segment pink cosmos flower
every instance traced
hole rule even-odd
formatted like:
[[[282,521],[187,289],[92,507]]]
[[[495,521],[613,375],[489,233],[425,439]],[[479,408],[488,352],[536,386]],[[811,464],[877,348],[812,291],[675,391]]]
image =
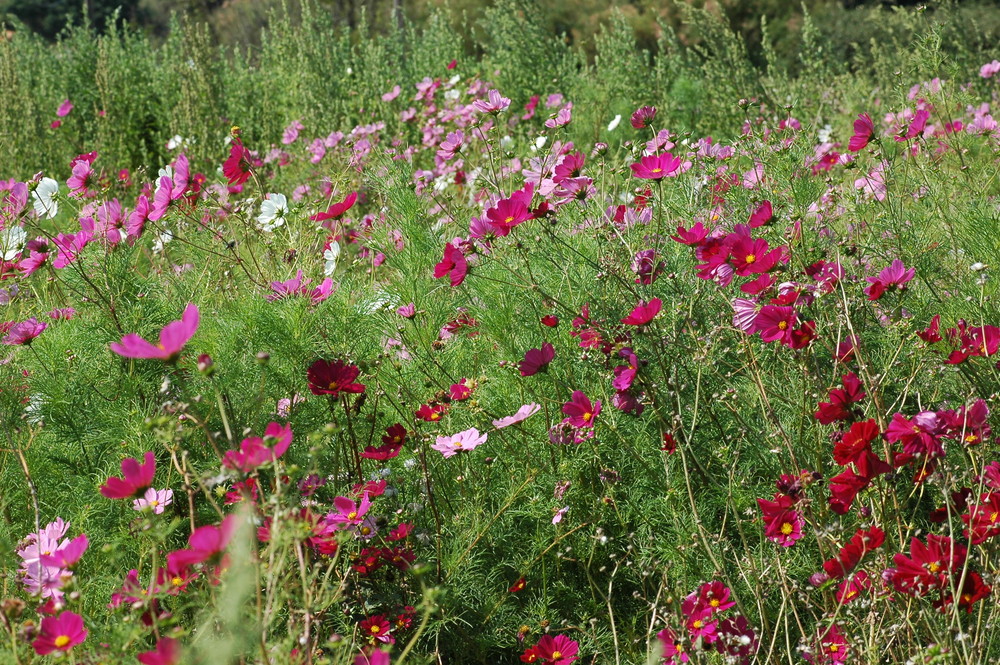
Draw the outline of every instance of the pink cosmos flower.
[[[542,407],[535,403],[530,403],[522,406],[515,414],[491,421],[497,429],[501,429],[516,424],[525,420],[539,411]]]
[[[180,321],[174,321],[168,324],[161,330],[159,344],[152,344],[133,332],[123,337],[121,343],[111,343],[110,347],[112,351],[126,358],[149,359],[158,359],[168,362],[176,361],[182,349],[194,334],[197,329],[199,321],[199,309],[193,304],[188,304]]]
[[[493,114],[498,113],[507,109],[512,101],[508,98],[502,97],[498,90],[490,89],[487,93],[487,100],[477,100],[473,103],[473,107],[480,112]]]
[[[748,223],[751,228],[757,228],[767,224],[773,220],[773,208],[771,202],[765,199],[757,208],[751,216]]]
[[[915,268],[906,269],[901,259],[894,259],[890,266],[884,268],[876,278],[869,277],[865,279],[872,285],[863,289],[870,301],[877,301],[889,288],[896,287],[901,290],[905,289],[905,284],[911,281],[915,274]]]
[[[555,357],[554,346],[550,343],[546,342],[542,344],[541,349],[529,349],[525,354],[525,358],[519,364],[519,369],[521,376],[531,376],[540,372],[544,372]]]
[[[89,198],[94,196],[98,193],[95,189],[97,177],[89,162],[85,160],[78,160],[73,167],[71,176],[67,181],[67,185],[71,191],[71,195],[82,198]]]
[[[601,404],[600,400],[595,400],[592,404],[590,399],[581,391],[577,390],[572,393],[571,400],[563,405],[562,413],[568,417],[563,421],[577,428],[593,428],[595,419],[601,410]]]
[[[133,509],[140,512],[149,509],[155,514],[162,514],[167,506],[171,505],[172,501],[173,493],[171,489],[167,489],[157,490],[151,487],[145,491],[142,497],[135,499],[133,503]]]
[[[792,509],[793,501],[789,496],[778,494],[773,502],[763,499],[757,500],[762,513],[765,526],[765,536],[770,540],[784,547],[792,547],[802,536],[802,529],[805,525],[804,519],[798,511]]]
[[[325,524],[332,530],[343,530],[359,526],[364,520],[372,504],[369,497],[369,493],[367,491],[362,494],[360,504],[346,497],[339,496],[334,499],[334,506],[337,512],[331,512],[324,517]]]
[[[101,486],[100,493],[107,498],[116,499],[138,497],[151,487],[155,473],[156,465],[154,452],[145,452],[144,463],[140,464],[136,459],[126,458],[121,463],[121,467],[123,478],[111,477]]]
[[[569,509],[569,506],[565,506],[557,510],[556,510],[554,515],[552,519],[552,524],[555,525],[560,523]]]
[[[240,471],[244,473],[249,473],[264,464],[280,457],[286,452],[292,440],[292,431],[290,425],[281,425],[275,422],[270,422],[265,430],[264,437],[250,437],[243,440],[239,451],[229,450],[224,454],[222,463],[224,467]]]
[[[48,327],[48,323],[42,323],[33,317],[25,321],[17,323],[10,328],[7,335],[3,338],[3,343],[9,345],[30,345],[32,341],[36,338]]]
[[[282,144],[289,145],[295,142],[299,138],[299,133],[304,127],[300,121],[295,120],[284,129],[282,137]]]
[[[658,180],[676,174],[682,166],[683,160],[678,157],[674,157],[670,152],[654,155],[641,157],[640,162],[631,164],[630,167],[635,178],[648,179]]]
[[[451,385],[449,390],[451,399],[454,401],[462,401],[467,399],[471,396],[472,388],[466,384],[467,380],[466,378],[462,378],[458,383]]]
[[[56,112],[57,117],[65,117],[72,111],[74,107],[73,103],[69,99],[65,99],[58,108]]]
[[[474,427],[450,436],[438,436],[435,444],[430,447],[442,453],[445,458],[449,458],[461,452],[465,452],[470,451],[487,441],[487,433],[480,434],[478,430]]]
[[[381,98],[383,102],[389,102],[397,98],[401,92],[401,88],[397,83],[389,92],[382,94]]]
[[[396,313],[400,316],[407,319],[411,319],[415,317],[416,313],[415,304],[411,302],[407,305],[401,306],[397,308]]]
[[[663,648],[662,656],[667,663],[671,663],[675,665],[689,662],[690,657],[685,648],[682,641],[670,628],[665,628],[657,633],[657,638],[661,641]]]
[[[157,642],[154,650],[140,653],[136,657],[142,665],[180,665],[181,659],[181,646],[179,641],[168,637],[162,637]]]
[[[871,140],[875,139],[875,129],[873,121],[869,114],[862,112],[854,122],[854,133],[849,142],[849,150],[852,152],[857,152],[865,148]]]
[[[572,119],[572,103],[570,102],[561,108],[555,116],[545,121],[545,127],[552,129],[568,125]]]
[[[79,560],[88,548],[89,542],[86,534],[82,534],[69,542],[65,542],[57,549],[49,554],[42,552],[38,560],[42,565],[54,568],[63,568],[68,569],[73,567]]]
[[[49,616],[42,618],[39,636],[31,643],[37,655],[46,655],[55,651],[66,652],[86,639],[88,632],[84,627],[83,618],[69,610],[56,616]]]
[[[923,133],[926,127],[927,122],[929,119],[929,111],[925,108],[921,108],[914,114],[905,134],[901,133],[894,138],[898,142],[903,142],[915,138]]]
[[[1000,73],[1000,61],[994,60],[991,62],[983,65],[980,69],[980,76],[985,79],[991,78],[998,73]]]
[[[662,300],[655,298],[646,303],[641,301],[632,311],[629,315],[621,320],[622,324],[638,326],[644,325],[652,321],[661,310],[662,306]]]

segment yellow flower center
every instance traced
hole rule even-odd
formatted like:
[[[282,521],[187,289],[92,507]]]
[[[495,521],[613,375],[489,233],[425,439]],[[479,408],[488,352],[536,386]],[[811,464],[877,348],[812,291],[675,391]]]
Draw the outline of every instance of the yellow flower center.
[[[551,656],[552,660],[557,660],[563,657],[560,651],[557,650],[552,652]]]
[[[352,520],[356,518],[358,514],[356,511],[352,511],[347,515],[348,519]]]
[[[964,439],[965,443],[970,444],[974,443],[978,441],[978,436],[974,434],[969,434]]]
[[[154,499],[150,503],[151,506],[155,508],[156,507],[158,506],[160,502]]]
[[[56,647],[61,649],[69,644],[72,639],[68,636],[64,635],[60,635],[55,638],[54,643]]]
[[[783,331],[787,329],[788,325],[789,324],[785,321],[780,321],[777,325],[778,329]]]
[[[702,628],[704,626],[704,622],[702,620],[698,619],[693,622],[693,628],[698,629]]]
[[[757,257],[753,254],[749,254],[745,257],[745,261],[747,264],[754,263]]]
[[[990,519],[991,523],[995,523],[1000,515],[1000,513],[996,512],[993,512],[990,517]]]
[[[509,223],[513,222],[514,218],[513,216],[508,216],[504,221],[509,224]]]
[[[782,525],[780,530],[782,534],[786,535],[790,535],[794,531],[794,527],[792,523],[786,522],[782,524]]]
[[[940,569],[941,567],[939,563],[937,562],[932,562],[928,564],[928,568],[929,572],[933,573],[937,573]]]
[[[829,647],[829,651],[833,653],[835,653],[839,651],[839,645],[835,644],[831,644]]]
[[[589,422],[593,415],[591,412],[585,412],[582,417],[584,421],[585,422]]]
[[[178,576],[176,576],[170,579],[171,583],[173,586],[179,586],[183,583],[183,579]]]
[[[377,625],[373,625],[370,629],[371,633],[373,634],[377,634],[381,632],[381,628]]]
[[[710,606],[714,608],[716,608],[720,606],[720,601],[717,599],[713,599],[709,601]]]
[[[658,167],[651,170],[652,173],[658,173],[662,172],[663,169]]]

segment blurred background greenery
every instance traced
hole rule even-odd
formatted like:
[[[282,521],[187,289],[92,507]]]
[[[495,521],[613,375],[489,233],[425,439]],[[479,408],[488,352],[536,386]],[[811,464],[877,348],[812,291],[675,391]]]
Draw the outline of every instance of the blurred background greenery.
[[[858,45],[878,36],[885,24],[873,18],[886,9],[928,6],[928,12],[949,4],[985,38],[995,42],[1000,33],[1000,0],[985,0],[938,3],[914,0],[643,0],[535,0],[531,3],[548,33],[580,47],[592,58],[596,53],[596,37],[615,11],[620,11],[633,31],[639,48],[654,49],[665,25],[676,30],[682,43],[690,45],[701,41],[697,30],[685,25],[682,5],[703,9],[725,20],[731,29],[745,39],[751,59],[758,65],[764,65],[761,18],[766,18],[778,58],[789,64],[796,62],[805,13],[813,14],[828,40],[832,56],[850,61]],[[172,13],[207,23],[214,42],[224,45],[257,45],[274,9],[286,8],[289,13],[299,13],[302,0],[0,0],[0,18],[11,26],[16,22],[52,41],[68,26],[80,24],[87,20],[100,32],[117,19],[138,27],[154,38],[164,39],[168,33]],[[464,30],[463,26],[479,26],[497,0],[319,0],[319,4],[337,24],[353,30],[363,23],[377,33],[386,33],[393,27],[401,27],[404,16],[422,28],[436,12],[443,12],[456,30],[462,29],[466,55],[475,55],[484,41],[483,29]]]

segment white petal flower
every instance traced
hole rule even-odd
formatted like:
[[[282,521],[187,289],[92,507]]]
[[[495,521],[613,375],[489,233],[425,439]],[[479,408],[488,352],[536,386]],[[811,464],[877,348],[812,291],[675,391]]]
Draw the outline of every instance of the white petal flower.
[[[285,224],[288,211],[287,200],[284,195],[271,193],[261,203],[261,210],[260,215],[256,218],[259,226],[264,231],[271,232]]]
[[[325,250],[324,255],[325,264],[324,267],[324,276],[330,276],[335,272],[341,251],[339,243],[335,241],[332,241],[329,248]]]
[[[58,182],[51,178],[43,177],[38,184],[32,194],[34,210],[39,217],[54,218],[58,212],[58,202],[54,199],[59,190],[59,186]]]
[[[622,118],[622,117],[619,113],[609,124],[607,128],[608,132],[614,131],[618,126]]]
[[[14,226],[0,232],[0,253],[4,261],[13,261],[20,253],[23,249],[27,238],[27,233],[22,227]]]

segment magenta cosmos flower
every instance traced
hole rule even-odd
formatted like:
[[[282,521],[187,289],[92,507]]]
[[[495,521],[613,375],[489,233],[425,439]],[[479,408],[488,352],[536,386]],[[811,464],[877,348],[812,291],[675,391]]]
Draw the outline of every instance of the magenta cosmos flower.
[[[86,639],[88,632],[84,627],[83,618],[72,612],[67,611],[55,616],[49,616],[42,619],[40,633],[37,639],[33,641],[32,645],[38,655],[44,655],[57,651],[69,651],[72,647],[81,643]]]
[[[658,180],[671,175],[678,171],[681,167],[682,163],[682,158],[674,157],[670,152],[649,156],[645,156],[641,158],[640,162],[629,165],[635,178],[648,179]]]
[[[111,343],[110,347],[112,351],[126,358],[147,359],[158,359],[168,362],[176,361],[183,347],[196,332],[199,322],[199,309],[193,304],[188,304],[180,320],[169,323],[160,332],[160,341],[156,344],[152,344],[133,332],[123,337],[121,343]]]
[[[48,327],[48,323],[42,323],[33,317],[25,321],[20,322],[11,327],[6,337],[3,339],[3,343],[9,345],[28,345],[44,331]]]
[[[136,656],[139,662],[143,665],[179,665],[181,656],[181,646],[179,641],[168,637],[163,637],[157,641],[155,650],[140,653]]]
[[[449,458],[461,452],[470,451],[486,442],[487,438],[487,434],[480,434],[476,428],[472,428],[450,436],[438,436],[436,442],[430,448],[440,451],[445,458]]]
[[[365,385],[354,382],[360,373],[359,367],[345,363],[341,360],[331,361],[321,359],[316,361],[308,368],[307,375],[310,389],[314,395],[328,394],[336,397],[341,393],[359,394],[365,392]]]
[[[525,420],[536,413],[541,409],[540,405],[534,403],[530,403],[522,406],[515,414],[491,421],[496,429],[501,429],[516,424]]]
[[[640,326],[651,322],[660,311],[662,307],[662,300],[655,298],[648,302],[640,302],[627,317],[621,319],[621,323],[628,325]]]
[[[556,355],[553,346],[549,341],[542,344],[541,349],[529,349],[525,354],[525,358],[519,364],[519,369],[521,376],[527,377],[545,371]]]
[[[339,219],[350,210],[355,203],[358,197],[357,192],[351,192],[344,200],[334,203],[324,212],[318,213],[310,217],[310,220],[320,222]]]
[[[334,499],[334,506],[337,512],[332,512],[326,515],[324,520],[328,526],[335,530],[340,530],[358,526],[363,522],[372,504],[369,497],[369,493],[367,491],[362,494],[360,504],[346,497],[339,496]]]
[[[485,113],[498,113],[505,110],[510,106],[511,99],[501,96],[498,90],[492,89],[487,92],[487,99],[483,100],[476,100],[473,104],[474,108],[479,111]]]
[[[223,173],[226,177],[230,185],[243,185],[250,177],[251,155],[249,150],[240,142],[237,140],[232,143],[230,154],[223,164]]]
[[[111,477],[101,486],[100,493],[107,498],[116,499],[139,497],[152,485],[156,467],[155,458],[153,452],[145,452],[144,463],[140,464],[136,459],[126,458],[121,463],[123,478]]]
[[[631,124],[634,129],[643,129],[649,126],[651,122],[656,115],[657,109],[651,106],[644,106],[634,111],[631,117]]]
[[[912,280],[915,274],[915,268],[906,269],[904,263],[898,259],[894,259],[889,267],[884,268],[875,279],[871,277],[865,278],[871,285],[863,290],[871,302],[877,300],[888,290],[893,287],[904,289],[906,284]]]
[[[450,282],[453,287],[459,286],[464,280],[468,272],[468,264],[465,256],[462,250],[450,243],[445,246],[442,261],[435,265],[434,272],[434,278],[438,279],[449,275]]]
[[[601,404],[600,400],[596,400],[592,403],[590,399],[581,391],[577,390],[572,393],[571,400],[563,405],[562,411],[567,417],[564,421],[577,428],[593,427],[594,420],[601,410]]]
[[[865,148],[871,140],[875,139],[875,129],[873,121],[869,114],[862,112],[854,122],[854,133],[849,142],[849,150],[852,152],[857,152]]]

